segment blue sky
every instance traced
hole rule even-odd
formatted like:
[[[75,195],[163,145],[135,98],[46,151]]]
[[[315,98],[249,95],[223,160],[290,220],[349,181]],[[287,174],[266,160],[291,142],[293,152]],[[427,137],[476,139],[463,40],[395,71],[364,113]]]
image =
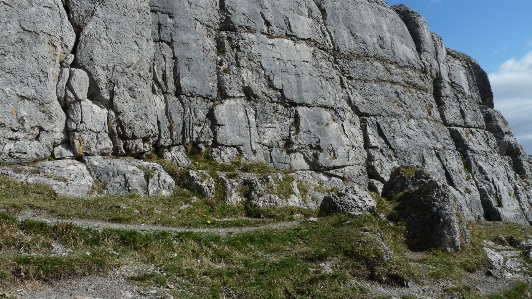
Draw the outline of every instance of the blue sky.
[[[467,54],[477,60],[484,69],[489,74],[495,97],[495,108],[501,111],[511,125],[514,134],[528,154],[532,155],[532,0],[386,0],[391,5],[402,3],[424,16],[428,23],[430,30],[441,36],[446,46]]]

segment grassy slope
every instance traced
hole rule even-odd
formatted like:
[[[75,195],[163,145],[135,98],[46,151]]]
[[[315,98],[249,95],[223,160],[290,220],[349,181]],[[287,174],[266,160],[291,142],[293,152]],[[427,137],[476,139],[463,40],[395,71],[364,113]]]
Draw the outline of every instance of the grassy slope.
[[[404,225],[371,215],[351,219],[338,215],[323,217],[315,221],[304,221],[298,226],[281,230],[256,231],[228,237],[190,233],[140,233],[133,231],[107,229],[100,231],[63,224],[51,225],[33,220],[19,221],[12,215],[29,208],[47,211],[58,217],[88,218],[127,223],[143,223],[189,227],[259,225],[263,223],[313,216],[313,212],[296,209],[270,209],[262,214],[269,218],[258,220],[247,218],[244,206],[228,206],[219,199],[191,201],[195,194],[180,188],[170,198],[144,198],[136,196],[108,197],[84,200],[57,197],[50,188],[43,186],[28,186],[0,177],[0,243],[0,285],[25,280],[55,280],[104,272],[132,261],[141,264],[154,264],[167,274],[148,273],[131,278],[141,283],[151,285],[175,284],[174,295],[178,298],[221,298],[225,295],[237,298],[368,298],[367,290],[351,282],[355,280],[370,280],[392,285],[402,285],[407,281],[429,282],[444,278],[455,282],[457,287],[447,291],[459,298],[477,298],[476,289],[461,283],[470,273],[484,269],[488,265],[482,249],[482,241],[500,235],[512,235],[518,239],[529,239],[532,229],[518,225],[495,223],[472,224],[473,244],[466,250],[456,253],[446,253],[435,251],[416,253],[414,259],[404,243]],[[530,290],[527,284],[520,284],[506,294],[488,298],[524,298]],[[395,255],[389,262],[384,259],[385,252],[374,240],[378,233]],[[391,205],[378,197],[378,215],[390,213]],[[56,246],[70,249],[71,253],[65,256],[49,255]],[[228,171],[242,171],[242,165],[214,167],[236,167]],[[195,167],[202,167],[201,163],[213,163],[199,160]],[[253,170],[261,169],[261,165],[252,165]],[[231,221],[220,221],[229,217]],[[178,208],[188,204],[186,209]]]

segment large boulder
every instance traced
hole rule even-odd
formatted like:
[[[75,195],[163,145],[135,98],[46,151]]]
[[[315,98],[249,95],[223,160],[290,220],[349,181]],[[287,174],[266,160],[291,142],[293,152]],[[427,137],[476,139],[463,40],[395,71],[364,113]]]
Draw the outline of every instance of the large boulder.
[[[119,159],[108,157],[93,156],[84,158],[86,165],[94,179],[102,183],[103,187],[100,191],[106,194],[112,195],[135,194],[146,196],[168,196],[172,194],[175,186],[175,182],[164,170],[161,166],[155,163],[151,163],[132,159]]]
[[[354,186],[347,187],[334,193],[325,196],[320,206],[320,214],[324,215],[337,212],[339,213],[343,213],[351,217],[369,213],[374,213],[376,209],[376,201],[365,191]]]
[[[94,181],[86,166],[82,163],[74,160],[59,160],[55,161],[48,161],[40,162],[32,165],[3,167],[0,168],[0,175],[6,176],[14,180],[30,184],[42,184],[52,186],[57,195],[69,197],[84,198],[92,196],[94,193],[93,191]]]
[[[392,172],[390,180],[384,185],[383,196],[399,203],[392,217],[393,220],[404,221],[407,227],[407,243],[412,250],[426,250],[432,248],[448,251],[457,251],[469,245],[470,241],[470,234],[467,228],[467,223],[461,212],[459,204],[460,193],[445,183],[433,178],[427,171],[421,169],[409,167],[399,167]]]

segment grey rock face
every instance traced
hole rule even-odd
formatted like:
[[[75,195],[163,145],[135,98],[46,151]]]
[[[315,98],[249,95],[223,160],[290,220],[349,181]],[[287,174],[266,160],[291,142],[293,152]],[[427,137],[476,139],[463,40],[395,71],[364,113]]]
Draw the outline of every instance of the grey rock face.
[[[217,162],[226,163],[236,160],[262,162],[277,169],[293,169],[293,199],[257,189],[253,200],[260,205],[292,205],[317,209],[326,194],[351,186],[379,193],[397,166],[409,165],[430,171],[432,178],[451,188],[457,209],[466,220],[492,219],[526,223],[532,221],[532,166],[522,147],[517,143],[502,115],[493,109],[493,95],[487,75],[474,59],[445,47],[441,38],[431,32],[422,16],[403,5],[391,7],[381,0],[288,0],[284,1],[260,0],[175,0],[44,0],[35,2],[20,1],[0,7],[0,35],[3,41],[0,48],[0,83],[0,162],[20,163],[53,157],[59,159],[76,157],[91,161],[91,156],[144,156],[153,151],[182,168],[190,165],[184,151],[208,151]],[[134,171],[121,179],[106,177],[113,193],[136,192],[151,194],[150,182],[137,179],[142,173]],[[242,182],[226,177],[227,202],[243,200],[233,189]],[[163,176],[153,181],[153,193],[166,193],[168,182]],[[326,184],[330,190],[312,186]],[[300,191],[299,183],[310,187]],[[116,162],[125,171],[129,167]]]
[[[348,187],[346,188],[326,196],[323,200],[320,206],[320,214],[326,214],[336,212],[344,213],[350,216],[357,216],[362,214],[375,212],[376,206],[376,202],[367,192],[355,187]]]
[[[183,147],[172,147],[169,149],[165,149],[163,150],[161,155],[163,159],[172,163],[180,167],[188,167],[191,163],[191,162],[187,156]]]
[[[75,40],[75,35],[60,0],[46,0],[44,1],[12,1],[0,6],[0,37],[2,41],[0,47],[0,106],[0,161],[15,163],[26,162],[50,157],[54,147],[61,143],[65,120],[65,115],[58,100],[57,87],[61,71],[61,62],[71,53]]]
[[[313,210],[317,210],[325,196],[329,193],[345,188],[345,184],[340,179],[323,174],[311,171],[298,171],[294,173],[274,173],[260,176],[252,173],[226,173],[218,172],[223,192],[223,199],[230,204],[236,204],[244,201],[248,207],[263,207],[286,206],[306,208]]]
[[[254,180],[249,183],[250,187],[249,202],[247,203],[247,207],[274,207],[278,206],[287,207],[285,206],[306,208],[307,206],[301,195],[301,192],[297,183],[292,176],[277,174],[272,174],[270,175],[266,175]]]
[[[200,171],[189,170],[183,179],[183,184],[189,189],[197,192],[201,194],[205,198],[210,199],[215,196],[215,183],[208,173]]]
[[[400,167],[393,172],[390,179],[384,186],[383,195],[399,201],[399,205],[395,215],[396,219],[405,221],[407,226],[407,243],[412,250],[424,250],[432,248],[448,251],[457,251],[470,243],[470,236],[460,208],[459,193],[451,187],[434,179],[430,174],[421,169],[404,167]]]
[[[67,112],[68,117],[67,122],[67,126],[69,133],[70,144],[73,151],[76,156],[91,155],[104,155],[111,154],[113,146],[108,134],[108,115],[107,110],[88,100],[82,100],[82,101],[71,104]]]
[[[89,88],[89,78],[86,72],[82,70],[78,69],[70,69],[70,78],[67,85],[70,90],[73,94],[76,100],[81,101],[86,100]],[[69,104],[71,103],[66,103]]]
[[[121,195],[130,193],[149,196],[167,196],[172,194],[176,183],[173,180],[158,164],[139,161],[131,159],[116,159],[105,157],[93,156],[84,158],[87,167],[95,180],[103,183],[104,187],[102,191],[107,194],[114,195]]]
[[[94,181],[86,167],[83,163],[73,160],[59,160],[55,161],[47,161],[38,163],[31,166],[17,166],[12,168],[6,167],[0,168],[0,174],[15,180],[30,184],[42,184],[51,186],[58,195],[70,197],[86,198],[92,195],[92,189]]]
[[[86,71],[90,79],[89,100],[99,102],[104,108],[114,111],[114,117],[109,126],[112,130],[109,134],[113,141],[116,152],[120,154],[129,153],[134,154],[151,150],[152,145],[157,138],[157,113],[153,95],[151,90],[152,80],[152,65],[154,53],[154,45],[151,35],[151,21],[150,8],[147,2],[142,0],[114,1],[87,1],[70,0],[67,5],[78,8],[82,11],[89,11],[93,12],[89,18],[81,14],[75,16],[75,23],[85,24],[80,34],[75,63],[81,68]]]
[[[457,147],[467,158],[467,166],[471,173],[480,193],[485,214],[488,220],[498,220],[525,223],[530,223],[530,206],[528,202],[530,194],[525,184],[514,170],[511,157],[499,155],[499,149],[496,138],[487,131],[476,129],[452,128],[451,132],[457,143]]]
[[[522,247],[521,244],[529,244],[531,240],[528,240],[519,244],[509,244],[504,236],[499,236],[493,241],[495,242],[485,240],[483,249],[490,263],[489,267],[489,271],[491,275],[497,278],[503,278],[501,277],[516,279],[522,279],[527,270],[527,266],[522,259],[529,250],[529,247]],[[508,239],[512,241],[517,241],[511,235]],[[503,241],[505,242],[498,242]]]
[[[74,153],[71,148],[69,143],[65,143],[61,144],[55,148],[53,154],[55,159],[71,158],[75,157]]]

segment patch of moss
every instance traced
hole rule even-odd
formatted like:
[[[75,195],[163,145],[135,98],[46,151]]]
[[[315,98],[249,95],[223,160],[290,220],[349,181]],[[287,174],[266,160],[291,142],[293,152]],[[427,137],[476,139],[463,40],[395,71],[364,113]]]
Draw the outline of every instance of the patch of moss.
[[[155,173],[155,170],[151,169],[138,165],[137,168],[144,172],[144,176],[146,181],[149,182],[150,179],[154,177]]]

